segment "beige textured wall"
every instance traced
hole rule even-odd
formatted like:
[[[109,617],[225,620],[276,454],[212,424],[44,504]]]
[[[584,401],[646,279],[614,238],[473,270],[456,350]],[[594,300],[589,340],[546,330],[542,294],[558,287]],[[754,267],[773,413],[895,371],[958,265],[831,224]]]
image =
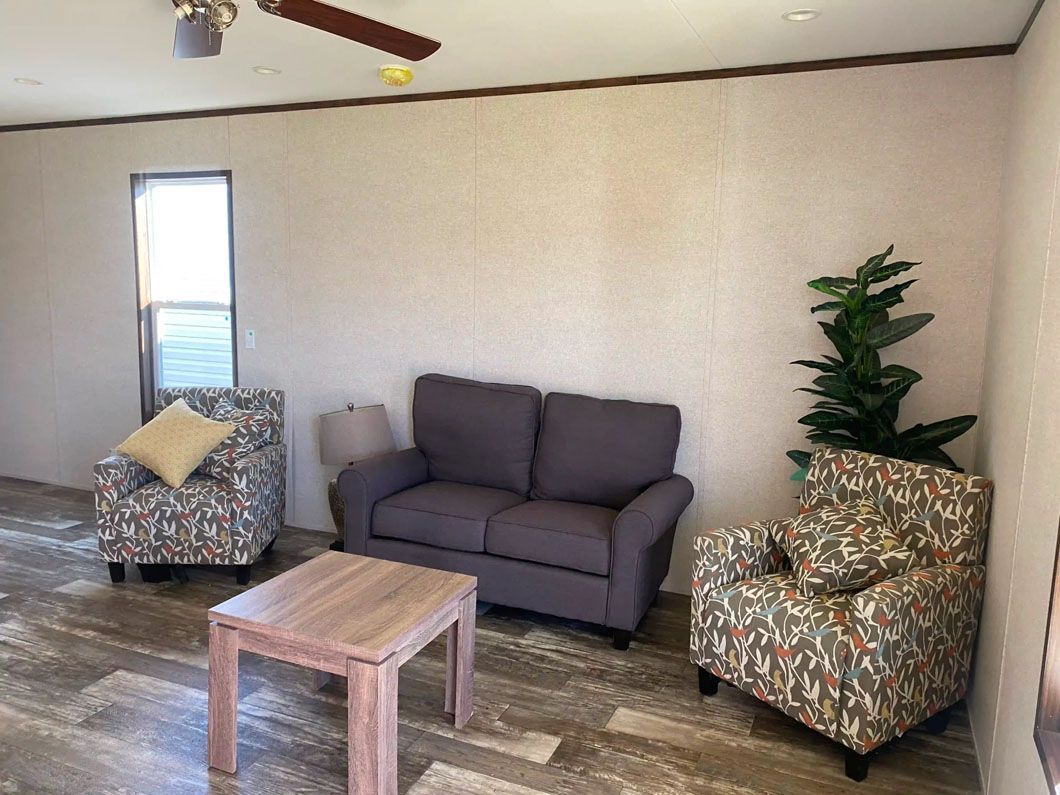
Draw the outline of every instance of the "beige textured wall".
[[[685,418],[678,468],[696,483],[697,501],[681,524],[668,588],[687,591],[690,537],[697,528],[790,512],[795,491],[783,450],[798,444],[807,396],[791,392],[809,377],[787,362],[826,349],[807,309],[815,302],[806,279],[854,267],[893,241],[903,256],[925,260],[910,308],[937,311],[937,321],[898,351],[900,360],[926,374],[907,404],[909,422],[978,410],[1011,58],[1000,58],[690,83],[0,135],[2,263],[5,290],[0,421],[13,430],[0,447],[0,472],[88,486],[91,463],[136,426],[138,411],[129,173],[137,170],[233,168],[239,325],[257,330],[257,350],[239,352],[242,381],[286,388],[293,451],[289,520],[305,527],[329,526],[323,485],[334,472],[318,465],[314,416],[349,401],[387,403],[400,442],[409,438],[410,385],[416,373],[432,370],[606,396],[676,402]],[[969,465],[973,436],[954,446],[957,459]]]
[[[976,469],[996,481],[985,603],[970,707],[981,767],[989,792],[1003,795],[1044,792],[1047,788],[1032,737],[1060,506],[1060,426],[1057,408],[1060,403],[1060,189],[1060,0],[1047,0],[1016,58],[1013,104],[1005,161],[999,248],[990,313],[987,359],[982,398],[982,419],[976,454]]]

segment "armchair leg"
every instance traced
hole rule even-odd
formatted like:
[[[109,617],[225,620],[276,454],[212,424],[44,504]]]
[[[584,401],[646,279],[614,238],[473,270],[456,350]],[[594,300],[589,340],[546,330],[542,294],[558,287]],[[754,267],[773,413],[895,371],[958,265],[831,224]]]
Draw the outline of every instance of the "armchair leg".
[[[613,647],[617,650],[628,650],[632,636],[632,631],[627,630],[613,629]]]
[[[934,735],[940,735],[946,731],[950,717],[951,708],[946,708],[929,717],[923,724],[927,732]]]
[[[866,754],[865,755],[859,754],[851,749],[845,748],[845,772],[847,777],[855,781],[861,782],[867,777],[870,759],[870,755]]]
[[[158,583],[170,581],[171,577],[171,572],[169,564],[144,564],[138,563],[137,565],[144,583]]]
[[[274,536],[273,538],[266,546],[262,551],[262,556],[268,555],[272,553],[276,540],[278,536]]]
[[[251,565],[239,565],[235,567],[237,584],[241,585],[245,585],[249,584],[251,576]]]
[[[709,696],[717,695],[720,679],[708,670],[700,666],[698,669],[699,690],[702,695]]]
[[[108,562],[108,567],[110,576],[112,583],[120,583],[125,581],[125,568],[124,563],[118,562]]]

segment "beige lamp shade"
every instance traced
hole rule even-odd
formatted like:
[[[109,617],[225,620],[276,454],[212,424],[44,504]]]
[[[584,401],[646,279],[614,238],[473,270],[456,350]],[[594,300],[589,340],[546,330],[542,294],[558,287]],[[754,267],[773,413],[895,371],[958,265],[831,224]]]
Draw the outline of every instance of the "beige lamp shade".
[[[385,405],[354,407],[350,405],[347,409],[320,415],[319,438],[321,463],[325,465],[340,465],[394,451],[395,447]]]

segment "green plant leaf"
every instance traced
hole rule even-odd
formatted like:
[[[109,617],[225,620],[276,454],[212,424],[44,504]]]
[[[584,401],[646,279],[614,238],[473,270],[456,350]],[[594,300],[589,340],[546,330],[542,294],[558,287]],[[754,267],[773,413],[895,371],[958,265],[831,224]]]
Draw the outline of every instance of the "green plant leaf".
[[[957,438],[971,428],[978,418],[974,415],[964,415],[928,424],[918,424],[899,434],[899,440],[905,450],[920,449],[926,447],[939,447]]]
[[[808,466],[806,467],[801,467],[795,470],[790,477],[790,481],[798,481],[800,482],[805,481],[808,475]]]
[[[857,444],[857,440],[851,436],[846,435],[831,431],[811,431],[807,436],[808,440],[816,444],[825,444],[844,449],[855,449]]]
[[[863,311],[873,313],[889,309],[903,302],[902,292],[917,281],[916,279],[891,286],[874,295],[870,295],[863,305]]]
[[[855,395],[869,412],[877,410],[885,401],[885,396],[880,393],[873,393],[859,392]]]
[[[828,373],[838,373],[842,367],[828,362],[820,362],[813,360],[796,360],[790,363],[794,364]]]
[[[897,364],[890,364],[883,368],[878,372],[878,376],[883,380],[898,379],[910,380],[914,383],[921,380],[922,376],[914,370]]]
[[[869,330],[865,339],[866,344],[875,349],[887,347],[913,334],[933,319],[934,315],[930,313],[919,313],[890,320]]]
[[[805,415],[796,421],[800,424],[826,430],[831,430],[835,429],[844,430],[852,433],[856,431],[859,424],[856,418],[848,414],[824,410],[818,410]]]
[[[845,327],[842,328],[837,325],[822,322],[818,322],[826,336],[836,349],[844,363],[850,361],[853,357],[853,345],[849,333]]]
[[[907,271],[916,266],[923,263],[917,262],[895,261],[882,266],[873,273],[869,279],[870,284],[884,282],[903,272]]]
[[[803,468],[808,467],[811,459],[811,453],[800,450],[790,450],[785,453],[798,467]]]
[[[840,299],[844,306],[846,296],[844,290],[854,285],[854,280],[847,277],[821,277],[807,282],[807,286],[815,290]]]
[[[845,378],[840,375],[825,374],[815,378],[812,383],[824,392],[826,396],[830,397],[839,402],[847,402],[853,397],[853,393]]]
[[[909,453],[909,460],[919,463],[928,464],[958,471],[962,471],[948,454],[938,447],[915,450]]]
[[[870,257],[863,266],[859,267],[856,271],[856,280],[857,284],[863,287],[867,287],[869,283],[869,279],[870,275],[881,267],[885,262],[887,258],[893,254],[894,246],[892,243],[883,253]]]
[[[839,311],[845,308],[844,302],[839,301],[833,301],[816,305],[811,308],[811,313],[833,311]]]

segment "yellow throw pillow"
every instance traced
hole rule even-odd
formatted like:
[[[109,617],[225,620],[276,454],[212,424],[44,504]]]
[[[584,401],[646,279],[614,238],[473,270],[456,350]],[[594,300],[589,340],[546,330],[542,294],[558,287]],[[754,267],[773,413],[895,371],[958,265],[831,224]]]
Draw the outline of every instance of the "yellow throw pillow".
[[[179,488],[188,476],[211,451],[236,428],[233,424],[209,419],[192,410],[183,399],[178,399],[129,437],[116,450],[128,455],[155,473],[170,487]]]

